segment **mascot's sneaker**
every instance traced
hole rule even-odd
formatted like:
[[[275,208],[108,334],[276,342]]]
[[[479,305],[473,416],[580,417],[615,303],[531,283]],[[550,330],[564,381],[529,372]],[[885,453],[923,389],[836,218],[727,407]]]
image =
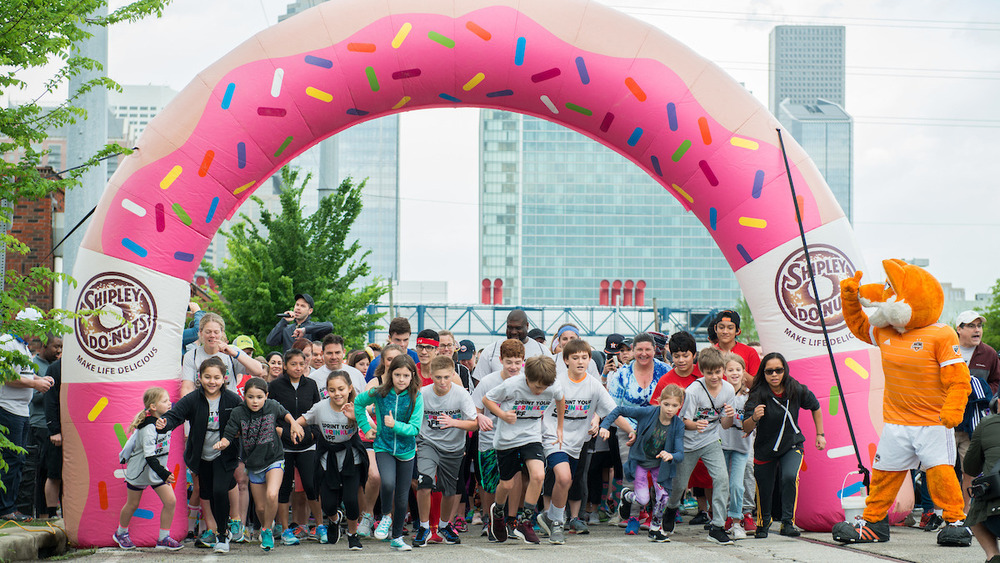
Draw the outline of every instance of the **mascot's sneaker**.
[[[834,525],[832,530],[833,540],[844,543],[866,543],[885,542],[889,541],[889,526],[888,519],[885,518],[877,522],[868,522],[858,519],[854,525],[846,522],[840,522]]]
[[[959,547],[968,547],[972,544],[973,535],[970,529],[964,525],[964,521],[956,521],[958,522],[948,524],[942,528],[937,537],[937,543],[942,546]]]

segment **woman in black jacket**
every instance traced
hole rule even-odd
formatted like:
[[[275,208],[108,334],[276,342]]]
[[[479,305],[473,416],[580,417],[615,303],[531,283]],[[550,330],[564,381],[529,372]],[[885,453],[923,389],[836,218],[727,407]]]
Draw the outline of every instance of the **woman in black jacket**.
[[[968,475],[974,477],[981,473],[996,474],[1000,468],[1000,416],[993,414],[982,420],[977,426],[972,435],[969,448],[963,460],[963,470]],[[965,523],[971,530],[988,557],[988,563],[1000,563],[1000,549],[998,549],[998,536],[1000,536],[1000,497],[986,501],[986,497],[973,498]],[[997,401],[995,397],[990,404],[990,409],[993,413],[997,412]]]

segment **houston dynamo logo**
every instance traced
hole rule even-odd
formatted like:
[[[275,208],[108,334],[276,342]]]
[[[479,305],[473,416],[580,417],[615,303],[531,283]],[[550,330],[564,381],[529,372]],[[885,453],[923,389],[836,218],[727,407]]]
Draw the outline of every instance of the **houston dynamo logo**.
[[[123,273],[111,272],[99,274],[90,279],[81,290],[76,311],[95,310],[100,313],[78,318],[75,322],[75,332],[77,340],[83,350],[94,359],[107,362],[118,362],[127,360],[141,353],[151,341],[155,331],[156,307],[154,298],[148,288],[136,279]]]
[[[848,257],[838,249],[830,245],[819,244],[810,246],[810,256],[816,280],[818,300],[814,297],[805,254],[802,249],[798,249],[785,259],[778,271],[775,282],[775,292],[778,305],[784,315],[792,325],[803,331],[818,334],[822,334],[822,327],[819,316],[821,310],[825,319],[828,331],[832,333],[845,328],[846,324],[843,314],[839,285],[840,281],[855,276],[855,267]]]

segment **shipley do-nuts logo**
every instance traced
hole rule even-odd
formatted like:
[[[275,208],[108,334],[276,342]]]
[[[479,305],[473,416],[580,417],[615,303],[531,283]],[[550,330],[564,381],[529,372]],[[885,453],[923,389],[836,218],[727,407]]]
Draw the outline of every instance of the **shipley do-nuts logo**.
[[[101,313],[76,319],[76,337],[81,347],[89,356],[100,361],[115,362],[127,360],[141,353],[151,341],[155,330],[156,306],[151,292],[138,280],[126,274],[111,272],[97,275],[87,282],[81,291],[76,310],[95,310]]]
[[[798,329],[815,334],[823,334],[819,316],[821,310],[825,319],[828,331],[833,333],[846,327],[842,307],[839,284],[841,280],[854,276],[855,268],[849,258],[836,248],[830,245],[818,244],[810,246],[810,256],[815,276],[818,295],[819,308],[817,308],[804,251],[800,248],[786,258],[777,273],[775,285],[776,298],[780,308],[787,319]]]

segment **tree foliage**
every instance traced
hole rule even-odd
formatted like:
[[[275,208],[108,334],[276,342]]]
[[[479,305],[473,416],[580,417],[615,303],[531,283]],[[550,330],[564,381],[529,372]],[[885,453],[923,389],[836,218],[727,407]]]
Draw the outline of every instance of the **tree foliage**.
[[[254,195],[251,199],[261,208],[259,225],[245,216],[228,231],[224,231],[230,256],[222,268],[214,269],[206,264],[205,269],[216,283],[222,299],[208,308],[220,310],[227,322],[227,332],[231,334],[252,334],[262,343],[277,321],[275,314],[291,309],[296,293],[309,293],[315,300],[313,319],[333,322],[334,333],[342,335],[350,346],[359,347],[365,342],[367,331],[372,330],[379,316],[366,313],[367,305],[375,303],[388,289],[379,279],[356,288],[358,282],[371,274],[366,259],[370,251],[361,252],[359,241],[348,241],[349,231],[362,209],[361,195],[365,182],[354,184],[350,177],[343,180],[334,193],[321,199],[318,210],[309,217],[303,217],[301,198],[304,188],[311,178],[309,173],[299,182],[299,170],[286,166],[280,172],[283,187],[280,197],[281,211],[275,214],[265,208],[262,200]]]
[[[996,350],[1000,351],[1000,280],[999,278],[991,289],[992,299],[990,305],[984,308],[978,310],[984,316],[985,320],[982,340]]]
[[[741,329],[740,340],[746,343],[754,342],[759,344],[759,335],[757,331],[752,313],[745,297],[741,296],[734,310],[739,314],[741,319],[740,328]]]

